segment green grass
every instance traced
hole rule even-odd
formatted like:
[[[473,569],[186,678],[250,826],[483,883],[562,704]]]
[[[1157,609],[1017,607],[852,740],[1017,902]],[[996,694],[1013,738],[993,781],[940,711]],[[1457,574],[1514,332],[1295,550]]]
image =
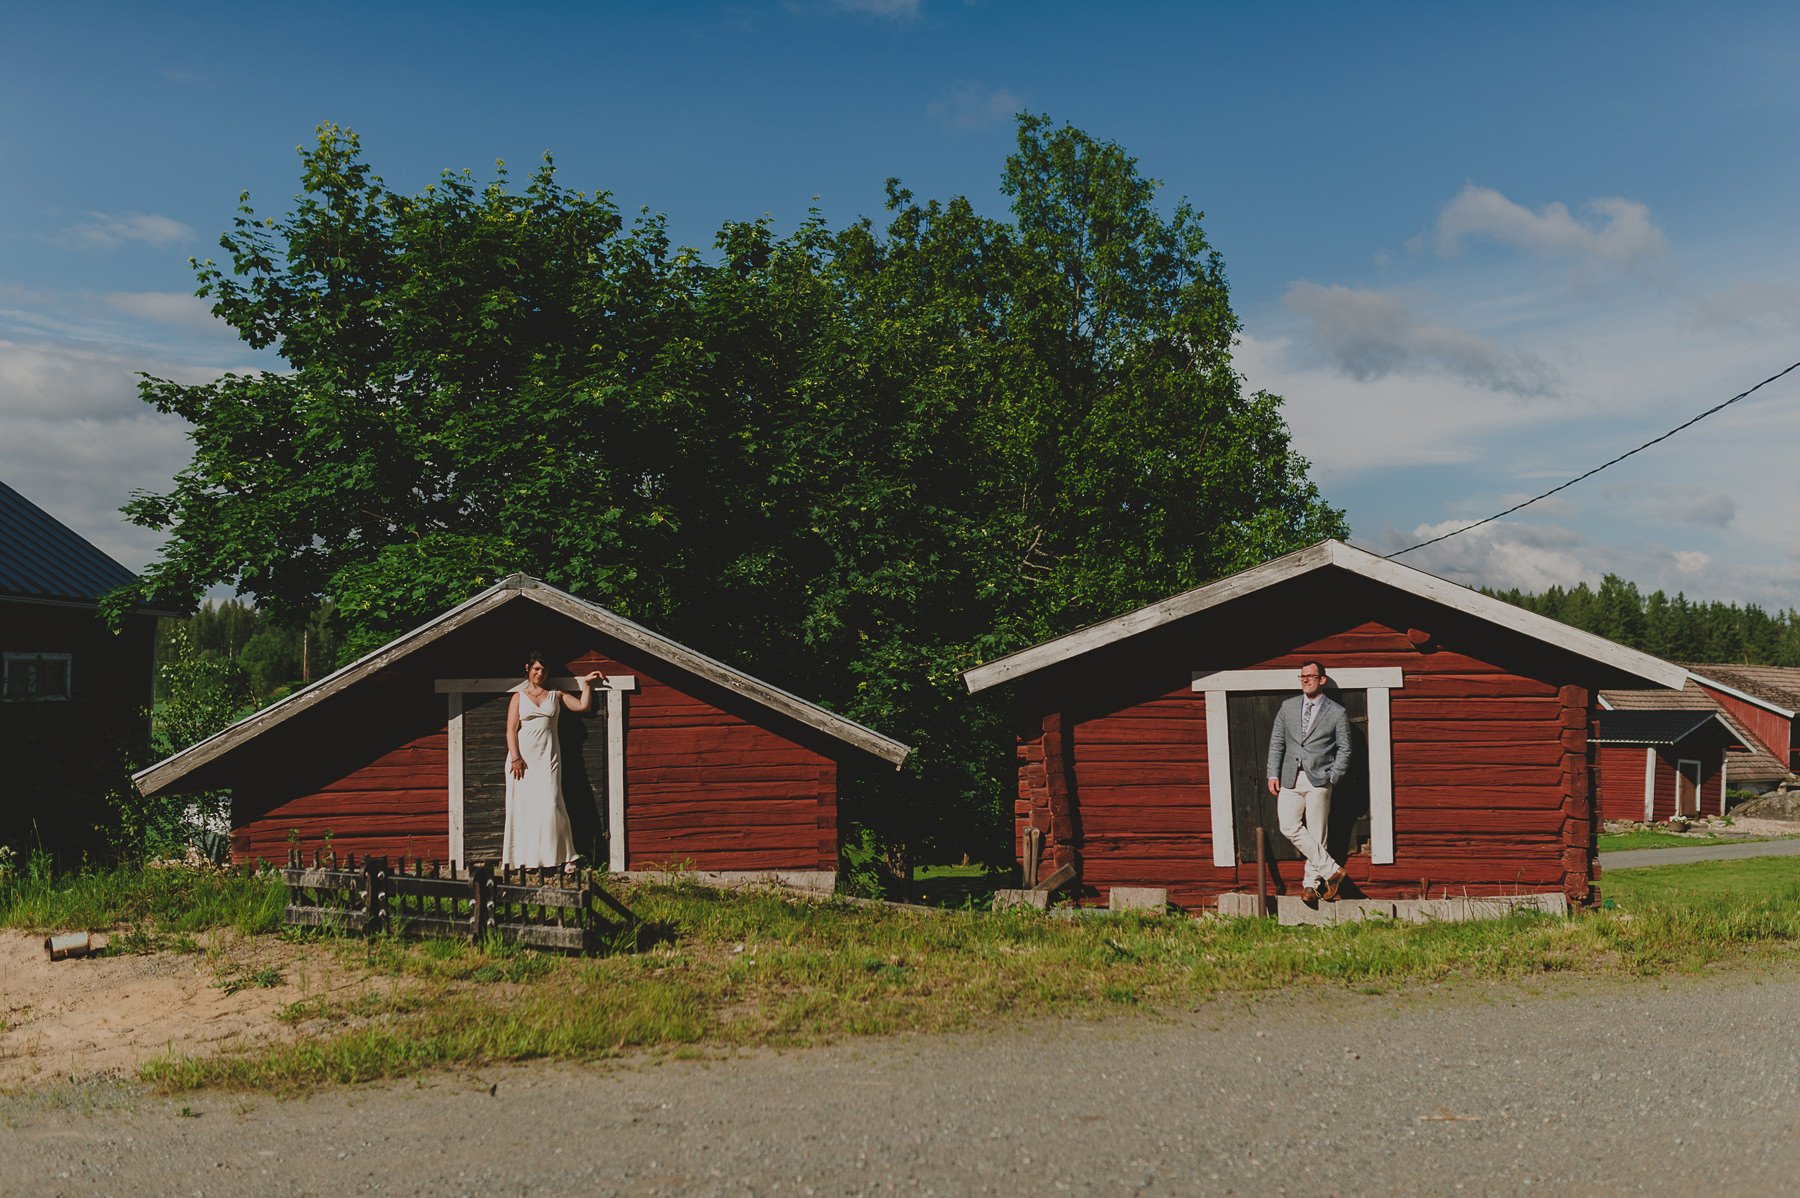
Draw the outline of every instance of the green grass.
[[[1800,888],[1800,857],[1773,856],[1605,871],[1601,886],[1603,894],[1627,910],[1686,907],[1724,903],[1800,901],[1800,893],[1788,893]]]
[[[1462,924],[1354,924],[1332,929],[1282,928],[1270,922],[1139,915],[1083,920],[956,910],[936,914],[834,903],[794,903],[769,895],[723,893],[694,886],[640,887],[627,900],[642,914],[676,929],[675,940],[649,951],[596,959],[575,959],[444,942],[343,941],[333,950],[367,979],[349,1001],[302,1000],[289,1014],[316,1027],[291,1043],[243,1052],[153,1063],[143,1075],[166,1093],[201,1087],[284,1091],[407,1076],[423,1069],[548,1058],[593,1062],[635,1051],[707,1055],[746,1046],[790,1046],[902,1031],[956,1030],[999,1019],[1192,1008],[1224,994],[1324,985],[1363,995],[1452,979],[1518,979],[1573,974],[1636,976],[1697,969],[1726,960],[1800,958],[1800,860],[1758,859],[1718,865],[1759,871],[1715,884],[1680,881],[1695,865],[1607,873],[1604,887],[1616,910],[1569,920],[1530,915]]]
[[[123,866],[116,869],[84,871],[58,877],[10,874],[0,881],[0,926],[35,932],[124,930],[119,947],[135,951],[149,951],[173,937],[176,946],[192,952],[193,934],[224,925],[248,936],[278,931],[287,899],[285,886],[273,875],[258,876],[242,870],[225,871]]]
[[[624,894],[635,911],[670,934],[648,950],[584,959],[447,940],[358,939],[285,932],[293,956],[220,968],[220,988],[296,986],[296,999],[281,1014],[296,1030],[289,1042],[200,1058],[158,1060],[142,1074],[166,1093],[205,1087],[282,1091],[405,1076],[427,1069],[548,1058],[594,1062],[629,1052],[709,1055],[746,1046],[790,1046],[894,1032],[955,1030],[1003,1019],[1189,1009],[1227,994],[1321,985],[1363,995],[1454,979],[1520,979],[1555,975],[1642,976],[1730,962],[1800,960],[1800,858],[1773,857],[1606,872],[1602,889],[1614,909],[1569,920],[1522,914],[1496,921],[1420,925],[1373,922],[1334,928],[1282,928],[1270,922],[1134,914],[1071,921],[1023,911],[998,916],[972,907],[931,913],[838,902],[795,902],[770,893],[727,893],[689,884],[639,887]],[[38,930],[113,930],[119,947],[195,953],[200,932],[223,925],[260,938],[277,929],[286,892],[275,880],[229,873],[124,869],[0,885],[0,925]],[[979,867],[950,867],[922,880],[991,885]],[[315,986],[324,973],[352,985]]]

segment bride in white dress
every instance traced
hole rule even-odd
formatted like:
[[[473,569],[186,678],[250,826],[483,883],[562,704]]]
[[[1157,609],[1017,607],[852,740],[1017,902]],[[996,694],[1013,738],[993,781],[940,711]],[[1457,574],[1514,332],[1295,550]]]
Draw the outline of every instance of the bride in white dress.
[[[572,869],[576,851],[562,795],[558,724],[562,708],[579,714],[590,709],[593,685],[606,679],[598,670],[578,679],[580,697],[548,688],[542,654],[528,653],[526,682],[510,699],[506,728],[507,750],[505,821],[502,861],[507,866]]]

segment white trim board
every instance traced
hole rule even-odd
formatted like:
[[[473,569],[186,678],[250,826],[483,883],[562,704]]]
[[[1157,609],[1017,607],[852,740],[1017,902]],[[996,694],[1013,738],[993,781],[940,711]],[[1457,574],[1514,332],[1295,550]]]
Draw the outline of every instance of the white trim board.
[[[1654,822],[1655,777],[1657,758],[1657,751],[1655,747],[1646,747],[1646,760],[1644,784],[1644,819],[1647,823]]]
[[[1191,688],[1198,692],[1217,690],[1236,691],[1255,691],[1278,690],[1299,693],[1297,671],[1293,668],[1205,672],[1195,671]],[[1366,668],[1345,668],[1328,671],[1327,680],[1342,689],[1399,688],[1403,687],[1403,670],[1399,667],[1370,667]]]
[[[1292,668],[1194,672],[1193,690],[1206,696],[1209,796],[1214,866],[1236,867],[1234,811],[1232,800],[1228,697],[1231,692],[1290,690],[1299,695],[1296,672]],[[1368,720],[1371,864],[1394,864],[1395,855],[1390,690],[1404,688],[1403,671],[1398,667],[1342,668],[1327,675],[1341,689],[1361,689],[1367,692]]]
[[[625,870],[626,850],[626,730],[625,693],[639,689],[635,675],[607,675],[606,685],[592,688],[595,694],[605,694],[607,727],[607,801],[609,869],[616,872]],[[521,690],[525,684],[524,678],[434,679],[435,691],[447,694],[449,729],[449,857],[464,864],[463,773],[463,695],[474,693],[502,693]],[[575,678],[552,678],[551,687],[560,691],[578,688]]]
[[[900,768],[911,753],[910,747],[686,647],[602,607],[523,574],[513,574],[459,606],[437,616],[365,656],[190,747],[131,775],[133,783],[146,798],[175,789],[189,773],[352,685],[399,662],[428,645],[510,602],[530,602],[562,613],[610,637],[737,694]]]
[[[436,693],[493,693],[523,689],[526,680],[520,676],[508,678],[482,678],[438,679],[434,682]],[[591,687],[595,691],[609,690],[632,691],[639,689],[636,675],[607,675],[604,684]],[[579,681],[572,677],[556,677],[549,680],[551,689],[570,692],[579,690]]]
[[[972,694],[1327,567],[1338,568],[1593,660],[1658,686],[1680,689],[1689,674],[1684,668],[1571,627],[1449,581],[1334,540],[1327,540],[1197,588],[972,668],[961,675]]]

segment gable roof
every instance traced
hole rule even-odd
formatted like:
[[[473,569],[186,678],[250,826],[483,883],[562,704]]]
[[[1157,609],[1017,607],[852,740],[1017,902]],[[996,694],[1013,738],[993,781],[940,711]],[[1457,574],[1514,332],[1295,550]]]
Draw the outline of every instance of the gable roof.
[[[577,620],[608,635],[900,768],[911,751],[910,747],[671,640],[594,603],[579,598],[528,575],[514,574],[474,597],[347,666],[204,740],[133,775],[133,782],[146,797],[168,790],[189,772],[488,613],[512,602],[534,602]]]
[[[1674,709],[1715,713],[1734,733],[1743,747],[1728,749],[1730,777],[1748,780],[1778,781],[1788,776],[1787,765],[1772,753],[1691,676],[1682,690],[1602,690],[1599,696],[1601,706],[1605,711],[1666,710]],[[1610,717],[1601,715],[1602,725]]]
[[[1665,687],[1680,688],[1688,675],[1684,668],[1561,623],[1455,583],[1334,540],[1326,540],[1233,575],[967,670],[962,676],[970,692],[978,692],[1324,568],[1335,567],[1437,603]]]
[[[92,604],[108,593],[135,580],[134,574],[8,485],[0,481],[0,595],[48,601]]]
[[[1741,739],[1718,712],[1691,709],[1625,709],[1607,713],[1599,719],[1597,732],[1592,739],[1597,744],[1674,745],[1711,724],[1718,724],[1742,748]]]
[[[1702,682],[1791,719],[1800,711],[1800,669],[1783,667],[1706,663],[1693,663],[1685,667]]]

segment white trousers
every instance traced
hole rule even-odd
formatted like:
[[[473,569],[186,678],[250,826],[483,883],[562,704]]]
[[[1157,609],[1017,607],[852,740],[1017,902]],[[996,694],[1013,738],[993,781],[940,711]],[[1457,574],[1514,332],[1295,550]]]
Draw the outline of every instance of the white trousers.
[[[1312,783],[1304,771],[1298,771],[1294,787],[1281,789],[1278,796],[1277,814],[1280,831],[1302,854],[1306,860],[1303,885],[1312,886],[1323,882],[1336,873],[1339,866],[1327,852],[1325,846],[1329,817],[1331,786]]]

